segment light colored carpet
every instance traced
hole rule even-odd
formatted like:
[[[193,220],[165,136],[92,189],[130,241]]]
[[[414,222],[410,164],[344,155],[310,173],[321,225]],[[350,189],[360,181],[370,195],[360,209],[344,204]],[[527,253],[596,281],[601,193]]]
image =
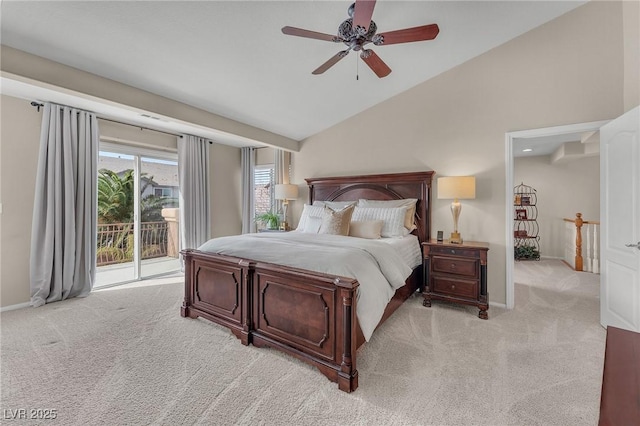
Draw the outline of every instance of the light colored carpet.
[[[159,280],[158,285],[94,292],[90,297],[1,313],[1,409],[30,408],[57,409],[57,424],[91,425],[184,424],[351,425],[597,425],[605,336],[598,322],[598,275],[572,272],[558,261],[518,263],[516,267],[516,285],[517,308],[512,311],[491,307],[488,321],[477,319],[477,309],[437,302],[430,308],[423,307],[418,296],[409,300],[375,333],[373,339],[358,352],[359,388],[352,394],[343,393],[315,369],[275,350],[244,346],[225,329],[207,321],[179,317],[183,288],[181,278]]]

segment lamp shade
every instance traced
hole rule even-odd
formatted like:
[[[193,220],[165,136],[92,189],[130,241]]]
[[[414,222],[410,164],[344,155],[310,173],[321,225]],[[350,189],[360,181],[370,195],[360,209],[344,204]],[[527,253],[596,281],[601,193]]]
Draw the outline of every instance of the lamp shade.
[[[453,176],[451,177],[442,177],[437,179],[438,187],[438,199],[475,199],[475,176]]]
[[[275,198],[279,200],[294,200],[298,198],[298,186],[293,184],[275,184]]]

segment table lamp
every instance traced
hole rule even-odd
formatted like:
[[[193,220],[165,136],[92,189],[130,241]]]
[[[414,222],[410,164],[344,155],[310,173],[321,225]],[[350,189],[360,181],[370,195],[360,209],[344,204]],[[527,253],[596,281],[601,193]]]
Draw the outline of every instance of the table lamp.
[[[281,229],[288,230],[287,215],[288,204],[290,200],[294,200],[298,198],[298,186],[293,184],[275,184],[275,199],[283,200],[283,221],[281,225]]]
[[[451,177],[444,177],[438,178],[438,199],[454,199],[451,205],[451,209],[454,225],[454,230],[451,234],[450,243],[462,244],[462,238],[458,230],[458,221],[461,210],[461,205],[458,199],[475,199],[475,176],[453,176]]]

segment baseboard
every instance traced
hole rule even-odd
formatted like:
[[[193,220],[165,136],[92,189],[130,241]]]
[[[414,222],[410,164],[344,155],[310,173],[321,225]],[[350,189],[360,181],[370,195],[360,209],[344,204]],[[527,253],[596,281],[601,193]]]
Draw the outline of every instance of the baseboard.
[[[31,307],[30,302],[26,302],[24,303],[13,305],[2,307],[0,307],[0,312],[4,312],[9,311],[20,309],[27,307]]]
[[[506,304],[495,302],[489,302],[489,305],[492,306],[500,308],[507,309],[507,308]]]

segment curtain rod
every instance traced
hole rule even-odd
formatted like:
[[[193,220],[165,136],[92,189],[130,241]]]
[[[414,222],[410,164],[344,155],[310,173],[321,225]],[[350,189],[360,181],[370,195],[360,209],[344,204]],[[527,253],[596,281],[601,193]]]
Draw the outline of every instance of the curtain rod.
[[[183,136],[179,134],[174,133],[156,129],[150,128],[143,126],[127,123],[115,120],[102,117],[97,115],[95,116],[101,120],[117,123],[130,126],[135,127],[146,130],[162,133],[183,138]],[[32,106],[36,107],[38,112],[41,110],[39,109],[45,105],[37,102],[33,101],[31,103]]]
[[[166,131],[160,130],[155,129],[142,126],[123,122],[111,119],[109,119],[102,117],[98,117],[99,119],[116,123],[130,126],[139,128],[141,129],[153,131],[183,138],[183,136],[182,135]]]

